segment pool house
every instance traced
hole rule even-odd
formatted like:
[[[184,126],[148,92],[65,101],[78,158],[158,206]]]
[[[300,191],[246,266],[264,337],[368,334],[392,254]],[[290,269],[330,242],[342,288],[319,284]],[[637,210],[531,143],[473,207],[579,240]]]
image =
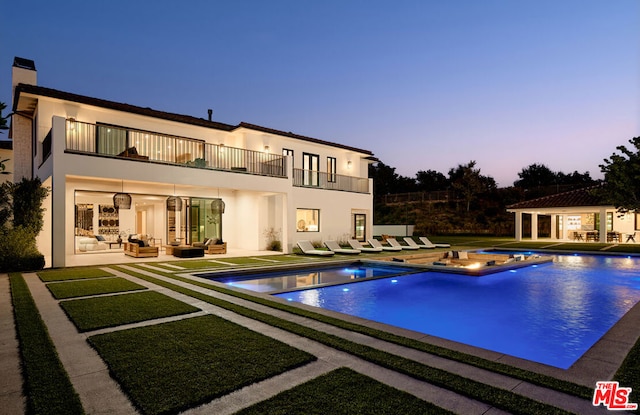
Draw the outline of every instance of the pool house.
[[[537,240],[541,232],[549,236],[551,240],[586,242],[617,243],[636,242],[636,233],[640,226],[640,215],[636,213],[619,214],[614,206],[604,204],[600,198],[593,193],[594,187],[588,187],[516,203],[507,207],[507,211],[515,214],[515,239],[521,241],[525,235],[530,236],[531,240]],[[541,226],[541,218],[546,216],[545,226]]]

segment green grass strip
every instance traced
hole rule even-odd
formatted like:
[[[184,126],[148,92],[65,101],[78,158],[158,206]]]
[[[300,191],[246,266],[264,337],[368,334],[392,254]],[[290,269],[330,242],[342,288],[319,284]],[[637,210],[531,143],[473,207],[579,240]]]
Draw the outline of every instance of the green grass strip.
[[[359,333],[382,340],[414,349],[488,370],[576,396],[585,399],[591,399],[594,390],[587,387],[552,377],[481,358],[476,356],[434,345],[349,322],[278,302],[272,301],[233,290],[194,280],[168,274],[164,274],[164,276],[201,287],[211,289],[226,294],[315,320],[347,330]]]
[[[211,260],[193,260],[191,261],[183,261],[169,262],[168,264],[177,266],[181,267],[185,269],[198,269],[215,268],[226,267],[226,265],[210,261]],[[172,272],[176,272],[180,271],[174,268]]]
[[[87,280],[63,282],[51,283],[47,284],[47,287],[56,299],[61,299],[112,293],[140,290],[146,289],[145,287],[120,277],[114,277],[112,278],[104,278],[93,280]]]
[[[65,269],[46,270],[37,272],[37,274],[43,282],[61,281],[91,278],[110,277],[114,275],[113,274],[98,268],[63,268]]]
[[[327,414],[340,415],[362,414],[395,415],[452,414],[452,413],[422,400],[408,393],[394,388],[347,368],[339,368],[324,375],[281,393],[273,397],[238,412],[234,415],[260,415],[264,414],[277,415],[302,414],[311,415],[323,415]]]
[[[27,413],[47,415],[84,414],[79,397],[75,391],[50,339],[47,329],[40,315],[22,275],[17,272],[9,275],[17,333],[22,361],[22,371],[24,378],[24,391],[27,403]]]
[[[417,362],[363,345],[349,341],[343,338],[329,334],[263,313],[223,300],[208,296],[184,287],[126,269],[118,270],[223,308],[227,309],[236,313],[265,323],[316,341],[331,347],[351,354],[376,364],[453,391],[460,394],[489,404],[508,411],[514,414],[569,414],[566,411],[509,391],[481,383],[447,371],[427,366]]]
[[[613,378],[619,382],[621,387],[631,387],[632,389],[629,401],[631,403],[636,403],[640,404],[640,339],[638,339],[634,346],[625,359]]]
[[[213,315],[206,315],[172,322],[92,336],[88,340],[106,362],[111,372],[139,409],[145,414],[175,413],[207,402],[248,385],[264,380],[315,360],[315,356],[294,348],[274,339]]]
[[[200,310],[199,309],[155,291],[140,292],[93,298],[62,301],[60,305],[81,332],[127,324],[148,320],[192,313]]]

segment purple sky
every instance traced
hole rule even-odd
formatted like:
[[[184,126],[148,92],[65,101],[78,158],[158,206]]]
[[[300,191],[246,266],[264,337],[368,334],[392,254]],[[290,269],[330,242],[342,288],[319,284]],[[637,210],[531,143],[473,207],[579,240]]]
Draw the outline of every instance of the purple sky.
[[[537,162],[564,173],[589,171],[594,178],[601,178],[599,164],[629,139],[640,134],[640,0],[396,0],[392,1],[312,0],[157,1],[145,2],[113,0],[108,2],[38,0],[30,2],[4,2],[0,19],[0,101],[9,103],[11,67],[14,55],[35,60],[40,86],[204,118],[212,107],[215,120],[231,124],[243,121],[367,149],[402,175],[412,177],[420,170],[435,170],[447,174],[449,169],[475,159],[483,174],[493,177],[502,186],[511,185],[523,168]]]

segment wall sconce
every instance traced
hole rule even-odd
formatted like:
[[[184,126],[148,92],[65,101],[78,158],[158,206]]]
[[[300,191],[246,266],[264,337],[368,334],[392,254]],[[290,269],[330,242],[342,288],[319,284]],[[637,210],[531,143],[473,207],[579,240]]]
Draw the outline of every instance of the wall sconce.
[[[347,163],[347,168],[350,169],[352,168],[352,162],[350,159]]]
[[[73,118],[68,118],[67,120],[69,128],[69,130],[75,130],[76,124],[76,120]]]
[[[270,147],[269,145],[265,145],[264,147],[264,151],[265,153],[269,153],[270,151]]]

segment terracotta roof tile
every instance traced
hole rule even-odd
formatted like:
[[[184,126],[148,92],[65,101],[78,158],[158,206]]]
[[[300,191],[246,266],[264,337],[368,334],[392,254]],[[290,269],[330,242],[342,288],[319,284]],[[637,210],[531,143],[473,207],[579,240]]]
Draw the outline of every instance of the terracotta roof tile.
[[[597,185],[585,188],[579,189],[538,198],[517,203],[507,206],[507,209],[527,209],[544,208],[567,207],[590,206],[601,206],[608,205],[599,197],[594,195],[592,191],[597,188]]]

